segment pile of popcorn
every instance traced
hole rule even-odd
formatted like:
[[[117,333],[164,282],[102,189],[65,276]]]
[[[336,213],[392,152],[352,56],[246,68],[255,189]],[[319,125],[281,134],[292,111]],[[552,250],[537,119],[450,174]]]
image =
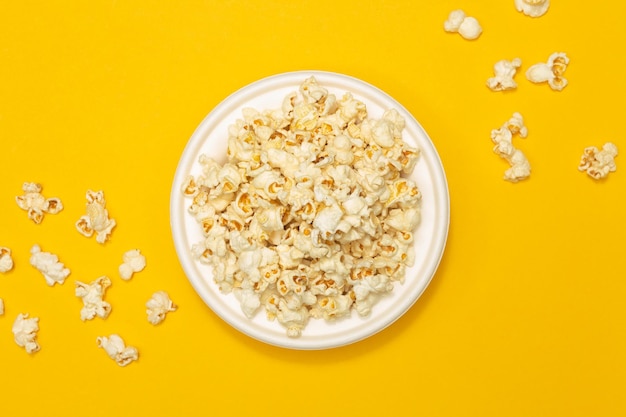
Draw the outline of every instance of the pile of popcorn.
[[[530,163],[522,151],[513,146],[512,139],[516,134],[523,138],[527,136],[528,130],[524,124],[523,117],[519,112],[515,112],[510,120],[498,129],[491,130],[491,139],[495,145],[493,151],[510,164],[510,168],[505,171],[504,179],[514,183],[529,177],[531,170]],[[547,83],[552,90],[561,91],[568,85],[568,80],[563,76],[570,61],[568,56],[562,52],[554,52],[548,58],[546,62],[536,63],[527,69],[525,75],[528,81],[535,83]],[[604,178],[611,172],[616,170],[614,159],[617,155],[617,145],[607,141],[601,150],[594,146],[585,148],[579,164],[578,170],[585,172],[592,178],[598,180]],[[486,85],[492,91],[504,91],[516,89],[518,85],[514,78],[522,63],[519,57],[512,60],[500,60],[493,65],[494,76],[487,79]],[[458,33],[467,40],[475,40],[482,34],[483,30],[477,19],[467,15],[462,9],[452,10],[444,23],[444,31],[452,33]],[[550,6],[550,0],[514,0],[517,11],[533,18],[541,17],[547,12]]]
[[[417,185],[409,177],[419,156],[419,150],[406,144],[402,138],[405,121],[395,109],[387,109],[379,119],[370,117],[364,104],[347,92],[340,99],[327,91],[313,76],[301,83],[298,91],[285,97],[281,108],[263,111],[247,109],[228,132],[228,162],[222,165],[204,155],[199,158],[202,174],[186,178],[181,192],[192,201],[187,211],[196,219],[205,237],[191,249],[196,259],[212,266],[214,279],[222,293],[234,293],[247,317],[251,318],[262,309],[269,320],[276,320],[285,327],[288,337],[299,337],[310,318],[333,320],[350,315],[353,310],[363,316],[368,315],[376,301],[393,290],[394,282],[403,282],[406,268],[414,263],[413,232],[419,223],[421,194]]]
[[[86,214],[76,221],[75,228],[86,237],[96,236],[97,243],[106,244],[117,222],[109,217],[103,192],[88,190],[86,196],[87,201]],[[86,321],[96,318],[106,319],[112,311],[112,305],[104,299],[106,290],[112,285],[112,280],[107,276],[102,276],[88,283],[75,280],[75,296],[81,299],[83,306],[80,312],[80,320]],[[44,198],[41,183],[23,183],[23,195],[15,197],[19,207],[28,213],[28,217],[36,224],[41,224],[46,214],[58,214],[64,208],[59,198]],[[64,284],[71,272],[60,259],[58,255],[43,251],[38,243],[31,247],[29,264],[42,274],[46,284],[51,287]],[[29,317],[29,313],[18,313],[12,328],[15,343],[31,354],[41,350],[36,337],[39,327],[39,317]],[[127,347],[119,335],[113,334],[107,337],[98,337],[96,341],[117,364],[124,366],[138,359],[138,350],[134,347]],[[166,291],[156,291],[146,303],[147,320],[154,325],[161,323],[169,312],[175,311],[177,307],[170,299]],[[120,279],[130,280],[134,273],[142,271],[146,265],[145,256],[136,248],[124,253],[119,269]],[[14,269],[14,261],[11,249],[7,247],[0,247],[0,273],[5,274]],[[0,297],[0,316],[5,315],[5,301]]]

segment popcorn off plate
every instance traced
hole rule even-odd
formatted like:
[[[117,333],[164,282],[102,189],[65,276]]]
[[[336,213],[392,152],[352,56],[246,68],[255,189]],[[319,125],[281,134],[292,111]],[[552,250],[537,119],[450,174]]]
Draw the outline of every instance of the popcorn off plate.
[[[230,95],[208,114],[193,133],[182,154],[173,181],[170,205],[170,222],[177,255],[186,275],[196,292],[215,313],[234,328],[255,339],[279,347],[304,350],[326,349],[347,345],[364,339],[381,331],[401,317],[419,298],[429,284],[437,269],[445,248],[449,224],[449,195],[445,173],[436,149],[426,133],[417,121],[401,104],[379,89],[361,80],[341,74],[321,71],[296,71],[268,77],[248,85]],[[227,161],[228,128],[238,119],[242,119],[242,108],[253,108],[260,111],[280,108],[284,98],[289,94],[297,91],[304,80],[313,76],[320,85],[339,98],[348,92],[366,105],[369,117],[380,118],[385,110],[395,108],[405,120],[406,124],[403,134],[403,140],[421,152],[410,178],[415,181],[422,194],[420,223],[414,233],[415,264],[407,268],[404,283],[395,282],[393,291],[375,303],[368,317],[362,317],[354,310],[350,316],[332,321],[311,318],[299,337],[288,337],[285,328],[275,320],[269,322],[262,307],[252,319],[247,318],[234,294],[222,294],[214,282],[211,267],[201,263],[192,256],[191,247],[203,239],[201,229],[194,217],[187,212],[191,200],[184,197],[181,189],[188,174],[196,176],[202,171],[197,159],[203,154],[213,157],[221,164]]]

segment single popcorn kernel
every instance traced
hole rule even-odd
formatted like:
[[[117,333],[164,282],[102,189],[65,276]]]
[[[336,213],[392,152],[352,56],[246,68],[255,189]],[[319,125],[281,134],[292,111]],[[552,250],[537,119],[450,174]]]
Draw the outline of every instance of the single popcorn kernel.
[[[478,38],[482,32],[482,28],[476,18],[466,16],[465,12],[461,9],[452,11],[449,15],[448,18],[444,23],[444,31],[453,33],[457,32],[464,38],[468,40],[473,40]]]
[[[529,177],[531,169],[529,163],[523,152],[513,146],[512,141],[513,135],[518,135],[524,139],[527,135],[527,129],[523,121],[523,117],[517,111],[501,128],[492,130],[491,135],[492,140],[495,145],[492,150],[502,158],[508,161],[511,167],[505,171],[504,179],[514,183]]]
[[[11,251],[9,248],[5,247],[0,247],[0,273],[6,273],[11,270],[12,270],[14,264],[11,255]]]
[[[511,61],[505,60],[498,61],[494,66],[494,77],[489,78],[487,81],[487,87],[493,91],[502,91],[515,89],[517,87],[517,83],[513,79],[516,74],[517,70],[521,65],[521,61],[518,57]]]
[[[116,221],[109,218],[108,210],[105,207],[106,202],[102,191],[95,192],[89,189],[86,194],[87,203],[86,208],[86,215],[82,216],[75,224],[78,231],[83,235],[90,238],[95,233],[97,242],[103,244],[108,240],[113,229],[116,225]]]
[[[40,224],[43,220],[45,214],[56,214],[63,210],[63,205],[60,199],[56,198],[50,198],[46,199],[41,193],[42,189],[41,185],[37,183],[33,183],[25,182],[22,188],[25,194],[16,197],[16,202],[20,208],[28,212],[28,217],[36,224]]]
[[[550,5],[550,0],[515,0],[515,4],[517,11],[522,12],[526,15],[532,17],[540,17],[546,13]]]
[[[44,275],[46,282],[49,286],[53,286],[55,284],[63,284],[65,280],[70,273],[70,270],[64,266],[64,264],[60,262],[58,256],[54,254],[42,251],[39,245],[35,244],[31,249],[30,253],[31,253],[30,261],[31,265]]]
[[[103,276],[88,284],[78,281],[75,282],[75,295],[83,300],[83,307],[81,310],[81,321],[91,320],[96,316],[104,319],[107,318],[111,311],[111,305],[103,299],[106,289],[111,286],[110,278]]]
[[[123,256],[123,263],[119,267],[119,271],[121,278],[125,280],[129,280],[132,278],[133,274],[141,271],[145,268],[146,264],[146,259],[144,255],[142,255],[138,249],[134,249],[126,252]]]
[[[565,53],[559,52],[551,54],[547,63],[540,63],[533,65],[527,70],[526,75],[528,80],[534,83],[540,83],[547,82],[552,89],[556,91],[561,91],[567,86],[568,82],[563,76],[566,69],[569,63],[569,59]]]
[[[96,339],[97,346],[105,350],[108,356],[115,361],[118,365],[123,367],[137,360],[139,355],[138,350],[134,347],[131,346],[127,347],[121,337],[117,334],[113,334],[108,337],[103,336]]]
[[[170,299],[168,294],[164,291],[157,291],[151,297],[146,304],[147,310],[148,320],[151,324],[156,325],[162,322],[165,318],[167,313],[172,312],[177,310],[177,307]]]
[[[223,165],[205,155],[199,156],[200,175],[186,177],[180,191],[190,202],[187,212],[197,221],[203,239],[192,245],[191,253],[198,262],[212,267],[214,282],[222,293],[234,295],[246,317],[252,318],[263,309],[268,320],[274,320],[284,327],[287,337],[300,337],[310,319],[336,320],[353,314],[368,315],[379,299],[393,290],[395,282],[403,282],[406,268],[414,264],[413,231],[420,223],[421,192],[416,183],[409,179],[421,152],[403,141],[404,119],[396,109],[388,109],[378,118],[369,117],[366,106],[348,92],[338,99],[310,76],[301,84],[299,90],[286,96],[280,109],[258,111],[250,108],[242,110],[243,117],[228,127],[227,160]],[[167,300],[164,294],[150,301],[148,313],[156,323]]]
[[[612,142],[608,142],[603,145],[602,150],[600,150],[594,146],[585,148],[578,167],[579,171],[585,172],[592,178],[598,180],[607,177],[610,172],[615,172],[616,170],[615,158],[618,153],[617,147]]]
[[[19,314],[16,319],[12,327],[12,331],[14,335],[14,339],[17,345],[24,348],[27,353],[31,354],[40,350],[40,346],[37,342],[37,333],[39,329],[38,322],[39,318],[35,317],[29,318],[27,314]]]

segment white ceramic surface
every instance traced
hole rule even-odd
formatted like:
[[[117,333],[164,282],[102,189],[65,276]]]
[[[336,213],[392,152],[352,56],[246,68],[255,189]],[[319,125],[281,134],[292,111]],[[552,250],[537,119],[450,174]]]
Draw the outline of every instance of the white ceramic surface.
[[[255,339],[277,346],[294,349],[324,349],[342,346],[364,339],[384,329],[404,314],[418,299],[427,287],[436,271],[445,248],[449,224],[449,196],[446,178],[438,153],[425,131],[415,119],[401,104],[379,89],[358,79],[341,74],[319,71],[297,71],[277,75],[262,79],[238,90],[223,101],[203,120],[191,137],[179,161],[171,192],[171,227],[177,254],[186,275],[197,293],[214,312],[233,327]],[[340,98],[346,91],[365,103],[370,117],[380,117],[385,109],[394,108],[407,120],[403,137],[406,142],[421,149],[421,154],[411,178],[416,182],[422,193],[422,218],[414,236],[415,264],[407,270],[404,284],[396,283],[393,293],[377,302],[368,318],[362,318],[354,311],[351,317],[330,323],[323,320],[311,319],[299,338],[287,338],[285,328],[275,321],[268,321],[262,308],[253,319],[248,319],[242,312],[233,294],[221,294],[213,281],[211,268],[192,259],[190,247],[203,239],[200,227],[187,211],[190,201],[182,196],[181,187],[185,177],[190,174],[195,176],[201,171],[197,159],[204,152],[222,163],[226,161],[228,127],[242,117],[242,109],[249,106],[258,110],[279,108],[285,95],[297,90],[300,84],[309,76],[314,76],[321,85]]]

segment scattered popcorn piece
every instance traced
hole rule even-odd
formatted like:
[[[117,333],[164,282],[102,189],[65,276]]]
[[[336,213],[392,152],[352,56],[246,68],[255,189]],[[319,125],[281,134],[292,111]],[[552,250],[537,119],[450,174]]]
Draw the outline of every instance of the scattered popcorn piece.
[[[28,217],[36,224],[40,224],[43,220],[45,214],[58,214],[63,208],[61,200],[57,198],[49,198],[47,199],[41,194],[42,188],[41,184],[25,182],[22,187],[24,194],[16,197],[16,202],[20,208],[28,212]]]
[[[123,254],[123,263],[119,267],[119,272],[122,279],[126,280],[130,280],[134,273],[142,271],[146,265],[146,259],[144,255],[142,255],[138,249],[127,251],[127,252]]]
[[[31,253],[30,264],[42,273],[48,285],[52,286],[57,283],[63,284],[65,279],[69,276],[70,270],[64,266],[64,264],[60,262],[58,256],[51,253],[41,251],[40,245],[35,244],[31,249],[30,253]]]
[[[82,216],[76,223],[77,230],[86,237],[90,237],[96,232],[96,241],[103,245],[109,238],[113,228],[116,226],[116,221],[109,218],[108,210],[105,208],[106,202],[102,191],[95,192],[89,189],[86,194],[87,203],[86,208],[86,215]]]
[[[461,9],[452,11],[449,15],[448,18],[444,23],[444,30],[452,33],[457,32],[464,38],[470,40],[478,38],[482,32],[482,28],[476,18],[466,16],[465,12]]]
[[[604,178],[611,172],[616,171],[616,165],[614,159],[618,153],[617,146],[610,142],[606,142],[603,146],[601,150],[594,146],[585,148],[578,167],[579,171],[584,171],[591,177],[597,180]]]
[[[171,300],[168,294],[164,291],[156,291],[152,296],[146,304],[147,310],[148,320],[151,324],[156,325],[162,322],[165,318],[167,313],[175,311],[177,307]]]
[[[4,302],[2,298],[0,298],[0,316],[4,315]]]
[[[444,21],[444,30],[448,32],[457,32],[466,17],[465,11],[458,9],[450,12],[446,21]]]
[[[121,366],[125,366],[134,361],[138,360],[138,350],[134,347],[126,347],[122,338],[118,334],[113,334],[108,337],[103,336],[101,337],[97,337],[97,343],[98,347],[103,348],[110,358],[116,361],[117,364]]]
[[[540,17],[546,13],[550,5],[550,0],[515,0],[515,5],[518,12],[522,12],[526,15],[532,17]]]
[[[11,250],[8,248],[4,247],[0,247],[0,273],[5,273],[9,271],[13,268],[13,260],[11,256]]]
[[[554,90],[559,91],[563,90],[567,86],[568,82],[563,76],[564,73],[569,63],[569,59],[564,52],[556,52],[551,54],[547,62],[548,63],[539,63],[532,66],[526,71],[526,76],[528,80],[534,83],[539,83],[548,82],[549,86]]]
[[[285,328],[288,337],[300,337],[311,318],[332,321],[353,314],[368,315],[379,298],[392,291],[396,282],[403,282],[406,268],[414,264],[413,231],[420,221],[422,195],[415,181],[409,178],[421,151],[410,146],[401,138],[406,122],[396,109],[388,109],[378,118],[369,117],[366,106],[348,92],[338,99],[311,77],[304,80],[297,91],[286,96],[280,109],[266,110],[244,109],[242,117],[228,128],[227,162],[221,164],[206,155],[200,156],[198,175],[187,177],[180,190],[191,202],[187,210],[196,220],[204,237],[190,248],[194,259],[212,268],[214,281],[221,292],[234,295],[246,317],[252,318],[263,309],[268,320],[275,320]]]
[[[512,137],[517,134],[524,139],[527,135],[527,129],[524,124],[522,115],[516,112],[509,121],[506,122],[501,128],[492,130],[491,135],[492,140],[495,144],[493,149],[495,153],[510,163],[511,167],[505,171],[504,179],[514,183],[527,178],[530,174],[531,169],[528,161],[524,154],[520,150],[515,148],[512,143]]]
[[[81,310],[81,320],[83,321],[90,320],[97,316],[104,319],[107,318],[111,311],[111,305],[103,299],[106,289],[111,286],[110,278],[103,276],[88,284],[78,281],[75,282],[75,295],[83,300],[83,307]]]
[[[514,89],[517,87],[517,83],[513,79],[516,74],[517,70],[521,65],[521,61],[518,57],[511,61],[503,60],[498,61],[494,66],[494,77],[489,78],[487,81],[487,87],[493,91],[501,91]]]
[[[26,352],[30,354],[39,351],[40,347],[36,340],[39,327],[38,325],[39,317],[28,318],[28,314],[19,314],[16,319],[13,325],[12,330],[16,344],[21,347],[25,348]]]

